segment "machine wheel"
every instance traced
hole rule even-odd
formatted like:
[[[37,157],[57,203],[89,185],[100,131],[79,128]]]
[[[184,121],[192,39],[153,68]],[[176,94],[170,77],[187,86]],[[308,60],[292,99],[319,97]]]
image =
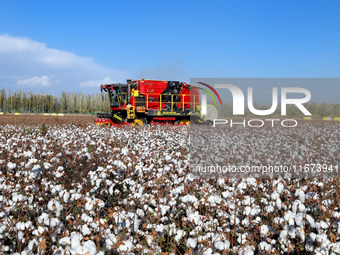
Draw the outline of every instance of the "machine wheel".
[[[133,125],[131,126],[144,126],[144,123],[143,119],[140,119],[136,118],[138,119],[134,119],[131,124]]]
[[[103,125],[109,127],[111,127],[111,123],[109,122],[104,122]]]
[[[184,124],[189,126],[190,125],[190,121],[186,119],[182,119],[182,121],[181,119],[179,124]]]

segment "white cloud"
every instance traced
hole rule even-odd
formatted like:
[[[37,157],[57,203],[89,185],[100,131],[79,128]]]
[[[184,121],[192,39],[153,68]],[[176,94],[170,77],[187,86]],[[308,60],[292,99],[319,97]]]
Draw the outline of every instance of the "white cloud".
[[[22,86],[26,86],[31,87],[38,86],[47,87],[51,85],[52,83],[52,82],[51,78],[45,75],[46,76],[34,76],[30,78],[21,80],[18,80],[18,85]]]
[[[30,59],[35,62],[39,62],[53,68],[63,68],[63,69],[80,64],[94,65],[98,67],[91,58],[78,56],[71,52],[56,49],[48,48],[46,44],[35,41],[29,38],[23,37],[14,37],[7,35],[0,35],[0,53],[21,54],[29,54]]]
[[[0,35],[0,52],[14,52],[35,51],[40,51],[45,48],[47,48],[45,44],[33,41],[31,39],[23,37],[14,37],[4,34],[6,35]]]
[[[125,71],[117,70],[103,66],[95,62],[92,58],[79,56],[71,52],[65,51],[58,49],[49,48],[43,43],[24,37],[15,37],[8,35],[0,35],[0,87],[9,88],[13,89],[13,85],[18,87],[27,86],[44,88],[47,92],[76,91],[88,89],[88,92],[98,92],[93,89],[98,86],[99,89],[100,84],[114,81],[121,82],[131,77],[129,73]],[[59,81],[54,82],[51,77]]]
[[[114,83],[115,81],[110,77],[108,76],[103,79],[101,80],[92,80],[80,82],[80,87],[97,87],[102,84]]]

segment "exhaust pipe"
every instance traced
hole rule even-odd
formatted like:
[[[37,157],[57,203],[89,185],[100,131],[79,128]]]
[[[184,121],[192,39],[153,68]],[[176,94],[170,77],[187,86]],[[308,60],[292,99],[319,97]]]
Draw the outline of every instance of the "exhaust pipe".
[[[130,100],[130,92],[132,80],[131,79],[127,79],[127,87],[128,85],[127,94],[127,104],[129,104]]]

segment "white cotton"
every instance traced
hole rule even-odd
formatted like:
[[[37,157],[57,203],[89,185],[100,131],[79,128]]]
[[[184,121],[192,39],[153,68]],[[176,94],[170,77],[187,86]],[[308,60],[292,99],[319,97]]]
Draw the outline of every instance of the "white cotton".
[[[187,247],[191,248],[195,248],[197,244],[197,239],[192,238],[188,238],[187,241]]]
[[[209,202],[211,206],[214,206],[221,203],[222,199],[220,196],[212,195],[208,198],[208,202]]]
[[[93,222],[93,218],[89,216],[84,213],[81,215],[81,219],[86,223],[92,223]]]
[[[162,216],[164,216],[170,208],[170,206],[163,206],[162,204],[161,208],[161,212]]]
[[[315,222],[312,216],[311,216],[307,214],[306,213],[305,217],[307,221],[310,225],[313,229],[315,226]]]
[[[83,244],[83,247],[88,249],[88,251],[90,254],[91,255],[98,255],[97,253],[97,249],[96,244],[91,240],[87,240],[89,241],[85,241]]]
[[[7,165],[8,169],[12,170],[16,168],[16,164],[11,162],[8,162]]]
[[[216,241],[214,244],[214,246],[216,249],[221,251],[226,250],[230,248],[230,242],[228,241],[222,242],[224,241]]]
[[[274,201],[275,201],[280,198],[280,196],[278,192],[274,191],[271,195],[271,199]]]
[[[83,235],[86,236],[91,234],[91,229],[87,226],[89,225],[84,224],[86,225],[82,225],[81,230]]]
[[[175,241],[178,243],[185,235],[185,231],[180,229],[176,231],[178,232],[177,233],[175,237]]]
[[[187,194],[187,195],[180,198],[183,203],[191,202],[194,203],[198,201],[196,197],[193,195]]]
[[[202,255],[212,255],[212,250],[213,249],[209,248],[204,250]]]
[[[77,248],[81,246],[80,242],[82,239],[83,238],[81,234],[77,233],[74,233],[74,231],[71,235],[71,245],[72,249],[76,250]]]
[[[18,240],[20,240],[21,241],[24,237],[24,232],[20,231],[18,233]]]
[[[279,197],[276,201],[276,205],[279,210],[282,208],[282,202],[280,198]]]
[[[269,227],[266,225],[262,225],[260,229],[261,234],[264,238],[266,236],[269,231]]]
[[[292,209],[292,210],[294,213],[301,212],[303,213],[306,212],[306,208],[304,204],[300,200],[296,200],[293,202]]]
[[[304,242],[306,237],[304,228],[302,227],[298,227],[297,226],[296,231],[301,241]]]
[[[118,251],[121,252],[128,252],[132,250],[133,248],[133,243],[129,240],[126,241],[118,247]]]
[[[80,245],[78,246],[74,249],[76,254],[79,255],[89,255],[89,251],[88,247],[80,246]]]
[[[271,248],[271,244],[266,243],[268,242],[263,241],[259,243],[259,248],[262,252],[263,251],[269,252]]]
[[[284,189],[284,184],[283,186],[282,182],[279,182],[277,185],[276,190],[280,195]]]
[[[241,224],[245,227],[248,227],[250,224],[249,218],[247,217],[248,218],[244,218],[241,223],[243,223]]]
[[[328,224],[326,222],[322,221],[320,221],[320,227],[323,229],[327,229],[328,228]]]
[[[62,245],[70,245],[71,244],[71,240],[70,237],[66,237],[68,236],[64,237],[59,240],[59,244]]]
[[[295,193],[295,196],[298,196],[300,201],[303,203],[305,202],[305,192],[301,189],[297,189]]]

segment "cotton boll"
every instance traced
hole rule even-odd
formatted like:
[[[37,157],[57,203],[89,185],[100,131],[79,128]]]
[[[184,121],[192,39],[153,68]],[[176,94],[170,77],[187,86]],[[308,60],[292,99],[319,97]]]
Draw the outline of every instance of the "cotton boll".
[[[60,222],[58,218],[51,218],[50,221],[50,226],[53,228],[61,224],[60,223]]]
[[[281,183],[283,182],[279,182],[276,187],[276,190],[280,195],[284,189],[284,185]]]
[[[250,215],[254,216],[258,215],[261,211],[261,207],[258,205],[257,205],[253,207],[250,213]]]
[[[296,230],[297,233],[301,241],[301,242],[305,242],[306,237],[305,233],[305,229],[301,227],[297,227]]]
[[[193,195],[191,195],[187,194],[187,195],[180,198],[183,203],[191,202],[194,203],[198,201],[196,197]]]
[[[17,230],[21,230],[24,231],[25,229],[25,223],[21,222],[17,222],[19,223],[15,223],[17,224],[15,225]]]
[[[251,210],[252,210],[250,206],[246,206],[243,211],[243,214],[248,216],[250,214]]]
[[[264,238],[266,236],[269,231],[269,229],[267,225],[262,225],[260,229],[261,234]]]
[[[87,247],[82,246],[78,246],[75,250],[74,248],[76,254],[79,255],[89,255],[89,248]]]
[[[315,240],[317,242],[321,244],[322,244],[328,240],[328,238],[326,234],[324,233],[325,234],[320,234],[316,235]]]
[[[138,210],[136,212],[138,216],[143,217],[144,217],[144,211],[140,209],[136,209]]]
[[[225,185],[225,181],[224,178],[218,178],[217,183],[218,185],[223,187]]]
[[[289,225],[291,226],[288,226],[288,235],[293,239],[297,238],[296,237],[296,230],[294,226],[293,225]]]
[[[126,241],[122,244],[119,246],[117,250],[120,252],[128,252],[132,250],[133,248],[133,243],[129,240]]]
[[[161,212],[162,216],[163,216],[167,213],[170,208],[170,206],[162,206],[161,204]]]
[[[98,255],[97,253],[97,249],[96,244],[91,240],[87,240],[89,241],[85,241],[83,244],[83,247],[88,249],[90,255]]]
[[[247,196],[245,196],[245,198],[242,202],[242,204],[246,205],[250,205],[254,204],[255,200],[255,198]]]
[[[296,213],[299,211],[300,212],[304,212],[302,213],[306,212],[306,208],[304,204],[299,200],[297,200],[293,202],[292,209],[293,212]]]
[[[284,215],[284,219],[287,223],[288,221],[290,225],[294,225],[294,221],[295,217],[296,214],[293,212],[289,211]],[[291,220],[293,220],[293,224],[291,224]]]
[[[91,201],[87,202],[85,205],[85,209],[88,211],[92,211],[94,206],[94,203]]]
[[[226,250],[230,248],[230,244],[229,241],[224,242],[222,241],[216,241],[214,244],[214,246],[216,249],[221,251]]]
[[[274,201],[275,201],[280,198],[280,196],[278,192],[274,191],[271,195],[271,199]]]
[[[284,243],[286,242],[288,234],[288,230],[282,230],[280,233],[279,238],[279,242]]]
[[[81,243],[80,242],[83,238],[81,234],[73,232],[71,234],[71,246],[73,250],[75,250],[79,247],[81,247]]]
[[[32,234],[36,236],[42,236],[47,230],[47,228],[46,227],[38,226],[38,228],[33,231]]]
[[[298,196],[300,201],[303,203],[305,202],[305,192],[301,189],[297,189],[295,193],[295,196]]]
[[[70,194],[66,191],[63,196],[63,200],[65,204],[68,203],[70,196]]]
[[[239,254],[248,255],[253,255],[254,253],[255,247],[247,245],[244,249],[241,249],[243,250],[239,252]]]
[[[81,230],[83,235],[86,236],[91,234],[91,229],[87,226],[89,225],[84,224],[86,225],[82,225]]]
[[[70,237],[66,237],[68,236],[64,237],[59,240],[59,244],[62,245],[70,245],[71,244],[71,240]]]
[[[259,243],[259,250],[267,252],[269,252],[271,248],[271,245],[264,241],[263,241]]]
[[[282,224],[284,221],[284,219],[279,217],[275,217],[274,219],[274,223],[277,224]]]
[[[241,222],[244,227],[248,227],[250,224],[249,218],[246,218],[241,221],[243,222]]]
[[[211,248],[207,248],[209,249],[205,249],[203,252],[203,255],[212,255],[212,249]]]
[[[238,232],[237,237],[238,235],[237,242],[240,244],[244,244],[248,241],[247,240],[246,238],[248,234],[247,233],[239,234]]]
[[[301,226],[303,224],[304,214],[300,213],[299,213],[297,214],[296,214],[295,218],[295,222],[297,226]]]
[[[258,215],[252,222],[252,223],[259,224],[261,221],[261,219]]]
[[[24,232],[20,231],[18,233],[18,240],[21,241],[24,237]]]
[[[311,216],[307,214],[306,213],[305,217],[310,226],[313,228],[315,227],[315,222],[312,216]]]
[[[279,210],[282,208],[282,202],[280,198],[279,197],[276,201],[276,205]]]
[[[320,228],[325,229],[327,229],[329,227],[327,223],[323,221],[320,221]]]
[[[235,215],[231,215],[230,218],[230,224],[233,225],[234,225],[235,222],[236,226],[240,223],[240,219],[236,216],[235,218]]]
[[[175,241],[178,243],[185,235],[185,231],[180,229],[176,231],[178,232],[177,233],[175,237]]]
[[[192,238],[188,238],[187,240],[187,244],[186,242],[188,248],[195,248],[197,245],[197,239]]]
[[[93,218],[89,216],[84,213],[81,215],[81,219],[86,223],[92,223],[93,222]]]
[[[11,162],[8,162],[7,165],[8,169],[11,170],[15,169],[16,168],[16,164]]]
[[[267,213],[271,213],[274,212],[275,208],[274,207],[270,205],[271,206],[266,206],[265,209]]]
[[[124,147],[126,148],[123,148],[121,152],[123,155],[127,155],[129,150],[127,149],[129,148]]]
[[[213,195],[208,198],[208,202],[209,202],[211,206],[215,206],[221,203],[222,199],[220,196]]]

